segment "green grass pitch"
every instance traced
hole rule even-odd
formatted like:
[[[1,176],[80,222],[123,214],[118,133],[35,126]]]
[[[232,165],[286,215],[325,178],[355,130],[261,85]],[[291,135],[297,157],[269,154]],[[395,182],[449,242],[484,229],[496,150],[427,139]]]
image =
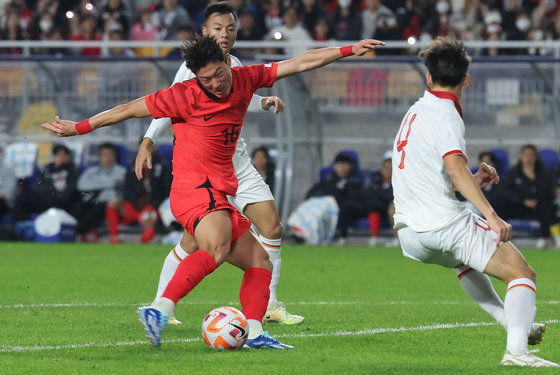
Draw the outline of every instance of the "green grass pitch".
[[[143,329],[136,319],[136,308],[151,301],[155,293],[161,265],[171,247],[163,245],[16,244],[0,243],[0,374],[374,374],[502,374],[559,373],[554,369],[501,368],[498,364],[505,348],[505,331],[463,293],[453,270],[406,260],[396,248],[284,246],[282,272],[278,295],[291,311],[305,316],[305,322],[300,326],[265,325],[265,329],[282,341],[296,346],[295,350],[244,350],[233,352],[213,352],[200,339],[201,320],[212,308],[224,305],[239,307],[238,293],[242,272],[227,264],[216,270],[176,307],[176,314],[185,324],[166,328],[162,348],[153,348],[145,341]],[[560,292],[560,252],[551,250],[528,250],[523,252],[538,274],[537,320],[548,322],[547,337],[539,347],[544,358],[558,362],[560,358],[559,296]],[[503,296],[504,286],[496,281],[497,291]]]

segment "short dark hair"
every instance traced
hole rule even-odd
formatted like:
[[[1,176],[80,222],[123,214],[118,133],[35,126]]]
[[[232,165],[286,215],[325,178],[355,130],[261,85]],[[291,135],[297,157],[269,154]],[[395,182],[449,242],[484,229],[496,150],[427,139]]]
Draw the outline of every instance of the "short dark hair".
[[[52,155],[56,155],[60,153],[60,152],[64,152],[66,155],[70,155],[71,153],[70,149],[66,146],[62,144],[57,144],[53,146],[52,151]]]
[[[251,154],[251,158],[255,158],[253,157],[257,154],[255,153],[261,152],[265,154],[267,161],[269,161],[270,160],[269,151],[267,147],[265,146],[261,146],[259,147],[254,149]]]
[[[463,43],[455,38],[449,37],[438,37],[430,43],[429,47],[419,53],[419,57],[427,68],[432,77],[433,83],[446,87],[454,87],[461,83],[465,77],[471,60]]]
[[[117,150],[116,146],[112,143],[108,142],[103,142],[105,143],[100,144],[98,148],[98,152],[99,152],[103,149],[108,149],[112,150],[115,154],[116,156],[117,154]]]
[[[197,74],[200,69],[213,62],[225,62],[227,65],[227,58],[224,52],[215,39],[211,36],[200,36],[193,42],[185,42],[181,47],[182,55],[186,63],[187,68],[196,74]]]
[[[482,151],[484,152],[480,152],[478,157],[480,162],[484,157],[488,157],[493,164],[495,165],[497,164],[497,160],[495,154],[489,151]]]
[[[205,8],[204,13],[204,20],[203,24],[205,25],[212,14],[216,13],[223,14],[232,14],[235,20],[237,20],[237,15],[235,10],[229,3],[225,1],[221,1],[216,3],[210,4]]]
[[[520,152],[522,152],[526,150],[527,149],[529,149],[535,152],[536,153],[538,153],[538,148],[533,144],[526,144],[521,147]]]

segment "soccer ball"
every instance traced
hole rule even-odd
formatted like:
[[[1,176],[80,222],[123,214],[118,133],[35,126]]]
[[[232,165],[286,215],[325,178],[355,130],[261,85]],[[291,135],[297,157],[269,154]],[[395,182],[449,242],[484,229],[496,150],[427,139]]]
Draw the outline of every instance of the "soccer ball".
[[[215,350],[234,350],[243,347],[248,337],[248,324],[246,319],[242,312],[232,307],[220,307],[214,309],[207,314],[202,323],[202,335],[205,343],[211,348]]]

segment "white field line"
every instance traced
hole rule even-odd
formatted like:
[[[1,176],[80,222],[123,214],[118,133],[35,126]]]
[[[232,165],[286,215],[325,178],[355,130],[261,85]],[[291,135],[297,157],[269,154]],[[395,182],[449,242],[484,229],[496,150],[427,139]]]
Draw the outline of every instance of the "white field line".
[[[497,322],[471,322],[469,323],[441,323],[437,324],[412,327],[385,328],[365,329],[357,331],[343,331],[310,333],[285,334],[275,335],[279,338],[301,338],[324,337],[338,337],[349,336],[372,335],[387,333],[393,333],[417,331],[425,331],[447,329],[466,328],[497,325]],[[138,341],[109,343],[92,343],[61,345],[33,346],[18,346],[4,345],[0,346],[0,353],[26,352],[33,351],[56,350],[75,349],[95,347],[108,348],[118,346],[126,346],[147,345],[146,340],[136,340]],[[193,338],[166,340],[161,341],[166,344],[181,343],[189,343],[201,341],[201,337]],[[559,320],[549,320],[542,322],[548,324],[556,324]]]
[[[303,301],[297,302],[287,302],[286,305],[309,305],[313,306],[318,305],[333,305],[337,306],[344,305],[362,305],[373,306],[396,305],[454,305],[473,304],[471,300],[459,301],[408,301],[403,300],[399,301],[387,301],[383,302],[363,301],[358,302],[350,301],[321,301],[307,302]],[[152,302],[126,303],[113,303],[77,302],[75,303],[47,303],[25,304],[0,305],[0,310],[5,309],[22,309],[45,308],[59,308],[82,307],[120,307],[137,306],[135,307],[150,305]],[[181,301],[179,305],[223,305],[236,306],[240,304],[238,301],[231,301],[227,302],[219,301]],[[560,301],[537,301],[537,304],[546,305],[560,304]]]

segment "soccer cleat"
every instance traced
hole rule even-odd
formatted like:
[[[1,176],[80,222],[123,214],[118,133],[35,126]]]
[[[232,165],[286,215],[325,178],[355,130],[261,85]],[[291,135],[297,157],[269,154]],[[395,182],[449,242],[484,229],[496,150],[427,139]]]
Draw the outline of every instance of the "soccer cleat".
[[[175,316],[173,315],[175,314],[173,314],[169,316],[169,324],[174,325],[181,325],[182,323],[181,321],[177,320]]]
[[[264,322],[274,322],[282,324],[290,325],[294,325],[302,323],[304,321],[304,317],[287,312],[285,305],[281,301],[276,301],[269,305],[264,317]]]
[[[535,367],[560,367],[560,365],[556,363],[552,362],[536,356],[533,354],[539,352],[538,348],[536,350],[528,350],[523,353],[519,355],[514,355],[507,351],[505,353],[500,365],[505,366]]]
[[[532,328],[530,334],[528,338],[528,344],[531,345],[536,345],[541,343],[545,335],[546,329],[547,331],[547,327],[545,324],[539,323],[533,323]]]
[[[139,320],[143,326],[146,332],[146,336],[155,347],[159,347],[161,344],[161,335],[164,329],[169,323],[169,319],[167,315],[160,311],[152,307],[140,307],[137,311]]]
[[[261,335],[253,339],[247,339],[246,343],[244,344],[243,348],[249,348],[256,349],[260,348],[279,349],[295,349],[295,347],[290,345],[284,344],[280,342],[269,336],[268,332],[264,331]]]

